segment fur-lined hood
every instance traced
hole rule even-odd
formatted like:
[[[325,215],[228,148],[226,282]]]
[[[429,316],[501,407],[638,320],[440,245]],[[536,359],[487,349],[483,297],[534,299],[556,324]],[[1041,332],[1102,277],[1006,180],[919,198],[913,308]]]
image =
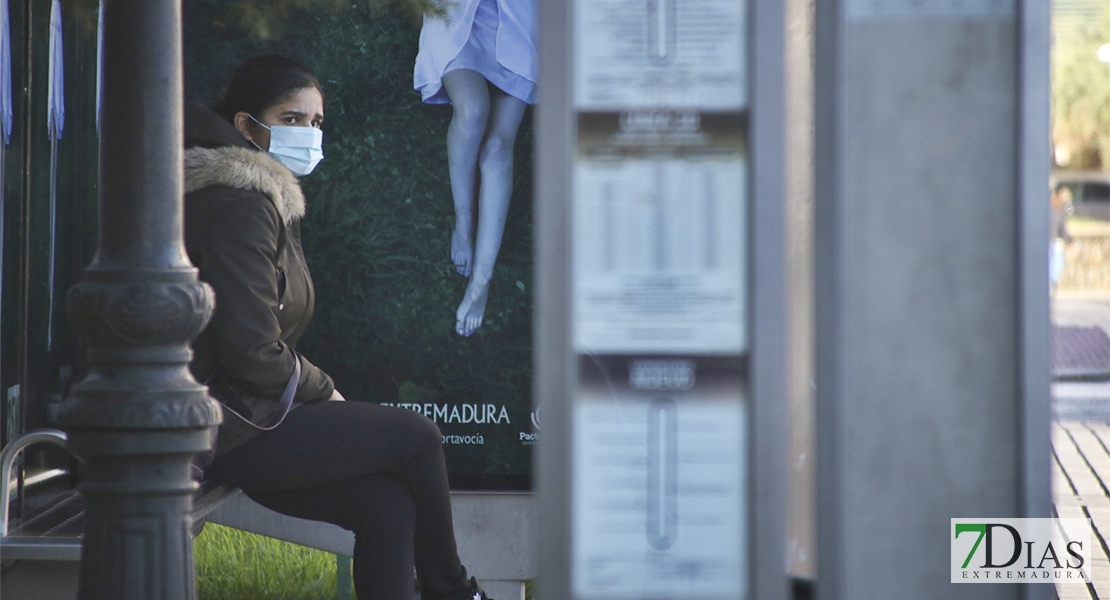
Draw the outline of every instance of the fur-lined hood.
[[[266,153],[249,148],[225,146],[216,148],[194,147],[185,149],[184,162],[185,193],[189,193],[213,185],[222,185],[243,190],[255,191],[269,196],[287,226],[305,215],[305,199],[297,179],[292,172]]]

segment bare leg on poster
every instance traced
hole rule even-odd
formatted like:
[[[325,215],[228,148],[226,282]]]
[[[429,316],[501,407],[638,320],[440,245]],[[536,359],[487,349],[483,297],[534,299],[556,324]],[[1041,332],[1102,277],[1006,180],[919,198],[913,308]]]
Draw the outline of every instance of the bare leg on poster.
[[[3,302],[4,258],[5,207],[5,200],[6,150],[7,146],[1,138],[0,140],[0,310],[2,310]],[[0,342],[0,381],[3,381],[2,371],[3,369],[3,344]],[[0,330],[0,340],[4,339]],[[0,319],[0,327],[2,327],[2,319]]]
[[[57,154],[58,138],[52,127],[51,143],[49,198],[49,225],[50,229],[49,240],[48,289],[47,351],[51,352],[53,348],[54,298],[56,247],[56,211],[57,189]]]
[[[524,102],[491,85],[476,70],[460,69],[444,74],[442,80],[455,111],[448,132],[448,150],[449,168],[456,215],[456,227],[452,234],[452,259],[459,273],[471,278],[456,313],[456,333],[465,336],[473,334],[482,323],[492,277],[503,234],[512,192],[513,150],[516,134],[526,107]],[[475,199],[477,202],[477,227],[473,223]],[[476,230],[473,241],[470,234]]]

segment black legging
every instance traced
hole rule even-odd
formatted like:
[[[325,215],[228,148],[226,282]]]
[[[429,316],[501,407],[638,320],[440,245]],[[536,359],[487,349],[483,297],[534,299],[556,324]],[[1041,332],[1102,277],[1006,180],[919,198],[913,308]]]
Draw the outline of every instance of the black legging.
[[[468,582],[458,556],[454,537],[447,478],[440,431],[430,419],[413,411],[360,402],[321,402],[295,407],[280,426],[217,458],[206,470],[206,476],[238,485],[251,499],[271,509],[290,516],[333,523],[355,533],[353,577],[357,595],[365,600],[411,600],[414,592],[412,575],[414,564],[424,598],[446,599],[467,598]]]

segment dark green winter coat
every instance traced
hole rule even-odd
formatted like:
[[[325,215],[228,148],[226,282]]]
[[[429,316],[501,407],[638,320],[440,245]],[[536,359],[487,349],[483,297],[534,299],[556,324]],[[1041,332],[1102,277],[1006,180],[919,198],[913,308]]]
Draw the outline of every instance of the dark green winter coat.
[[[185,242],[190,259],[199,270],[200,278],[215,289],[216,305],[212,321],[192,345],[195,353],[191,368],[198,381],[209,382],[214,374],[222,375],[234,392],[230,399],[222,398],[231,409],[259,424],[273,413],[299,359],[302,370],[294,399],[295,404],[329,400],[334,389],[331,378],[295,351],[296,344],[308,325],[314,309],[314,290],[301,246],[299,221],[306,209],[299,183],[290,171],[267,154],[254,148],[229,122],[198,103],[187,103],[185,113]],[[225,452],[255,436],[258,431],[225,409],[217,444],[217,453]]]

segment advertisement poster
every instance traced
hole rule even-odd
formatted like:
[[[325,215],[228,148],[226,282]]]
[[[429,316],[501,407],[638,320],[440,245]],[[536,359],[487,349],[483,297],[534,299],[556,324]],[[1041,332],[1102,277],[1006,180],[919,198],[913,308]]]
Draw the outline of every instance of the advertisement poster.
[[[742,597],[748,576],[743,549],[746,537],[746,405],[741,392],[740,361],[724,359],[641,358],[614,356],[582,359],[580,369],[582,385],[573,416],[577,442],[573,448],[574,521],[572,535],[572,567],[574,596],[580,600],[662,598],[685,599],[725,599]]]
[[[739,110],[746,105],[745,31],[746,27],[745,3],[738,0],[649,0],[632,4],[623,0],[575,0],[575,108],[581,111],[606,111],[662,107],[710,110]]]
[[[743,207],[746,179],[742,121],[735,115],[707,115],[686,111],[639,111],[613,115],[603,114],[580,118],[579,158],[575,167],[575,190],[573,218],[574,312],[573,341],[578,353],[677,353],[738,354],[746,347],[745,302],[743,279],[746,250]]]
[[[578,359],[578,382],[571,411],[571,589],[576,600],[637,600],[643,598],[719,600],[744,597],[748,591],[748,536],[746,355],[749,347],[747,274],[748,136],[745,2],[734,0],[651,0],[634,4],[621,0],[574,0],[573,105],[577,121],[571,214],[571,345]]]
[[[481,325],[469,337],[456,333],[458,309],[469,280],[456,270],[451,251],[455,220],[446,138],[453,111],[451,104],[426,104],[412,85],[421,26],[418,14],[405,9],[418,3],[336,5],[322,2],[301,8],[299,3],[271,3],[260,13],[252,0],[197,0],[183,4],[185,88],[187,97],[210,105],[220,96],[235,67],[249,57],[275,53],[294,57],[314,70],[324,91],[323,160],[311,174],[300,179],[308,210],[302,222],[303,245],[316,290],[315,316],[296,350],[331,376],[347,401],[385,404],[423,413],[440,427],[453,489],[528,489],[531,484],[531,455],[541,420],[531,407],[532,322],[532,108],[526,108],[517,130],[511,175],[511,199]]]

